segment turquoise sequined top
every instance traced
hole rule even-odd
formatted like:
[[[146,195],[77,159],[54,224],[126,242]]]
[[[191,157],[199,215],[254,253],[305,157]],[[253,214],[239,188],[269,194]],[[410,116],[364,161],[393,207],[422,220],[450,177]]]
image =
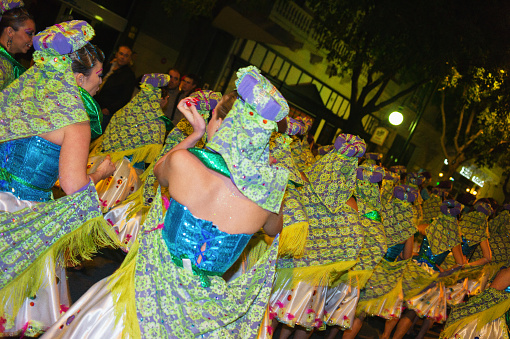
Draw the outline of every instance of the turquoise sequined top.
[[[172,199],[165,216],[164,227],[162,233],[165,242],[175,264],[182,267],[186,267],[186,259],[188,259],[194,273],[201,276],[205,286],[208,280],[205,276],[215,275],[220,276],[230,268],[238,258],[251,238],[253,234],[231,234],[221,231],[210,221],[200,219],[192,215],[187,207]],[[227,177],[230,173],[221,155],[207,150],[193,148],[188,150],[199,158],[207,167]]]
[[[462,253],[469,259],[472,255],[477,247],[479,243],[477,243],[473,244],[468,241],[467,240],[463,235],[462,238]]]
[[[13,194],[18,199],[38,202],[47,201],[52,199],[52,189],[58,177],[59,164],[60,146],[52,143],[38,136],[12,140],[0,144],[0,191],[9,192]]]
[[[187,207],[172,199],[169,208],[166,213],[162,235],[169,251],[175,261],[179,261],[183,259],[189,259],[194,267],[206,275],[215,275],[220,276],[230,268],[238,258],[251,238],[253,234],[231,234],[221,231],[210,221],[197,218],[189,211]],[[181,264],[177,262],[178,266],[186,266]]]
[[[440,271],[437,266],[441,265],[446,258],[450,251],[446,251],[437,255],[433,255],[426,235],[423,239],[418,256],[414,258],[420,263],[425,263],[436,271]]]
[[[385,254],[384,259],[390,262],[394,262],[403,250],[405,246],[405,243],[399,243],[401,244],[397,244],[388,248],[386,255]]]

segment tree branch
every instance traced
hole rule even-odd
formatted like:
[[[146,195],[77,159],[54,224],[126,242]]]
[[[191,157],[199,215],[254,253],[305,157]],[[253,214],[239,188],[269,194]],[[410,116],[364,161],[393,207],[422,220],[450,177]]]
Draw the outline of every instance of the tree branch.
[[[445,144],[446,132],[446,118],[444,106],[445,102],[445,93],[443,90],[441,93],[441,101],[440,108],[442,119],[442,132],[440,140],[442,150],[449,164],[451,163],[450,158],[447,152]]]
[[[353,68],[353,71],[351,79],[351,107],[353,106],[357,106],[358,98],[358,84],[361,71],[360,66]]]
[[[380,97],[386,88],[390,80],[389,77],[387,80],[382,83],[379,87],[377,92],[376,93],[369,102],[368,101],[367,107],[375,107],[375,105],[377,101]]]
[[[458,138],[461,130],[465,108],[467,106],[463,105],[461,110],[460,113],[459,122],[457,128],[456,133],[453,140],[456,151],[459,152]]]
[[[470,132],[470,131],[475,114],[475,110],[474,107],[471,111],[469,119],[466,127],[465,134],[465,138],[467,138]]]
[[[393,97],[374,106],[374,110],[372,111],[376,111],[387,105],[392,103],[404,96],[412,92],[424,84],[430,81],[432,79],[425,79],[415,84],[414,84],[408,88],[398,93],[394,96]]]
[[[458,152],[463,152],[465,148],[466,148],[477,138],[482,134],[483,134],[483,130],[481,128],[476,134],[472,135],[468,141],[462,146],[460,147]]]
[[[454,137],[454,145],[457,152],[459,152],[458,139],[462,126],[464,114],[466,107],[466,106],[464,103],[460,112],[459,122],[457,128],[456,133]],[[465,97],[467,90],[467,86],[464,86],[463,92],[462,95],[463,99]]]

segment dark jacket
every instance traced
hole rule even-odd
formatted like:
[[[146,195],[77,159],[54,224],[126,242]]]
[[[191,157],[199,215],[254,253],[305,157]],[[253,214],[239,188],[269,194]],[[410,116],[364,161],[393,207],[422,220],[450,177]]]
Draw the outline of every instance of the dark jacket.
[[[95,97],[101,108],[107,108],[112,115],[127,104],[131,99],[136,83],[135,74],[128,65],[121,67],[113,72],[106,80],[101,89]],[[112,64],[108,64],[103,71],[103,74],[107,74]]]

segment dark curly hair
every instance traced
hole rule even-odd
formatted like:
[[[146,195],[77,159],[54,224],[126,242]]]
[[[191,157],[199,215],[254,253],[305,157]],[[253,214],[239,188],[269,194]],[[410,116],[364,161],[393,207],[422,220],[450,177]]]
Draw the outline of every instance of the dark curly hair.
[[[8,10],[1,15],[0,24],[0,36],[6,28],[11,27],[16,31],[18,31],[20,27],[25,21],[30,20],[34,20],[33,16],[23,7],[19,7]]]
[[[74,52],[69,54],[70,59],[71,58],[72,62],[71,66],[74,73],[81,73],[85,75],[85,76],[89,76],[93,67],[99,62],[103,63],[105,58],[104,54],[100,48],[88,42],[85,46],[79,49]]]

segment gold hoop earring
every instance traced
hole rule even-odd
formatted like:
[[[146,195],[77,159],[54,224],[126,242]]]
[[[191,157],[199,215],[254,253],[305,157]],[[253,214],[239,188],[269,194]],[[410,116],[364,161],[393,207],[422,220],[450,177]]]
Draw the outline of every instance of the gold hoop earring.
[[[12,38],[9,38],[7,42],[7,46],[5,47],[10,48],[12,45]]]

